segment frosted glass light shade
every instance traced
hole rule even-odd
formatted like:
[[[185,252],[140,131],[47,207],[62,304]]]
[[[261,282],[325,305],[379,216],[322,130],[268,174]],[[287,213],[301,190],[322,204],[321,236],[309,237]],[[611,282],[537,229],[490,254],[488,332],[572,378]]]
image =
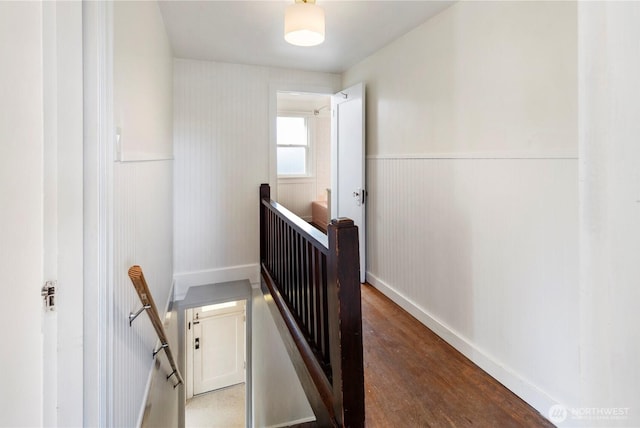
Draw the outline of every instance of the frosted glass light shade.
[[[325,18],[323,9],[309,1],[310,2],[297,2],[288,6],[285,10],[285,23],[284,36],[285,40],[291,44],[299,46],[313,46],[323,43],[325,36]]]

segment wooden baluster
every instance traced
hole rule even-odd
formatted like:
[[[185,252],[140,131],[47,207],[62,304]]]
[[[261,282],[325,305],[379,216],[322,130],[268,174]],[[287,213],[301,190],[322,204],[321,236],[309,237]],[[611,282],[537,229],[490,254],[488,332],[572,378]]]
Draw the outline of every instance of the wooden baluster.
[[[268,210],[269,216],[268,214],[269,232],[269,240],[267,244],[268,248],[268,253],[269,267],[268,265],[270,271],[273,272],[274,268],[274,245],[275,235],[273,218],[274,216],[272,212]]]
[[[311,291],[313,298],[312,306],[313,319],[312,326],[313,332],[314,344],[317,350],[320,351],[320,346],[318,324],[318,318],[319,308],[318,304],[317,281],[318,276],[317,274],[317,270],[316,253],[317,251],[312,245],[309,250],[310,251],[311,267],[310,271],[311,279],[310,284],[312,291]]]
[[[287,224],[287,236],[286,241],[287,249],[286,264],[287,262],[286,273],[287,280],[286,285],[286,294],[288,302],[291,306],[291,299],[293,288],[293,268],[292,257],[293,243],[292,239],[293,235],[293,229]]]
[[[309,305],[308,288],[309,287],[308,280],[308,264],[307,253],[308,241],[305,239],[303,239],[301,249],[302,270],[301,273],[302,295],[302,301],[303,323],[304,323],[307,336],[310,337]]]
[[[300,323],[300,300],[299,302],[300,291],[299,274],[300,262],[298,258],[299,238],[299,234],[295,230],[293,234],[292,245],[293,249],[292,256],[292,263],[293,267],[292,271],[293,281],[294,286],[292,298],[293,306],[295,309],[295,314]]]
[[[278,249],[278,270],[277,281],[283,286],[284,272],[284,224],[281,219],[277,218],[278,241],[277,245]]]
[[[296,233],[296,275],[297,293],[296,298],[298,310],[297,309],[299,320],[304,324],[304,311],[302,301],[303,303],[303,287],[302,274],[303,262],[301,257],[302,251],[302,238],[299,233]]]
[[[276,236],[274,215],[273,212],[269,211],[270,227],[270,237],[269,244],[270,258],[270,262],[269,271],[273,272],[276,264],[275,255],[275,248]]]
[[[329,317],[329,313],[327,299],[327,257],[323,254],[321,254],[321,289],[320,287],[322,303],[321,305],[322,317],[322,327],[323,351],[324,362],[328,365],[330,365],[330,348]]]

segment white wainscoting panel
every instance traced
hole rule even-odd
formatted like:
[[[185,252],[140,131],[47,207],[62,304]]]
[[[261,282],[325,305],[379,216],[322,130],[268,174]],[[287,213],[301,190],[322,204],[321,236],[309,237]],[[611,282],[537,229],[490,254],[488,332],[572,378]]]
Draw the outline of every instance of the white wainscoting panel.
[[[259,185],[270,181],[270,133],[274,126],[269,123],[270,103],[275,104],[275,92],[270,92],[275,85],[294,86],[298,84],[339,89],[340,76],[336,74],[314,73],[265,67],[189,60],[174,60],[174,144],[175,166],[175,213],[174,224],[176,277],[204,271],[217,270],[257,264],[259,256]]]
[[[112,358],[112,378],[113,426],[135,426],[140,421],[153,362],[152,351],[158,344],[157,337],[147,314],[143,313],[129,326],[128,314],[141,308],[141,304],[127,273],[130,266],[137,264],[141,266],[161,316],[164,317],[171,294],[173,268],[172,239],[173,208],[172,203],[172,160],[161,161],[114,163],[113,285],[113,311],[110,325],[113,329],[113,341],[110,345]],[[166,358],[161,351],[156,358]]]
[[[312,217],[311,202],[317,199],[316,182],[315,176],[311,178],[291,178],[278,180],[278,202],[297,215],[307,221],[310,221]]]
[[[389,158],[379,157],[367,160],[369,193],[368,220],[367,276],[369,280],[474,361],[544,414],[557,399],[575,402],[579,382],[578,323],[578,161],[574,159],[488,159]]]

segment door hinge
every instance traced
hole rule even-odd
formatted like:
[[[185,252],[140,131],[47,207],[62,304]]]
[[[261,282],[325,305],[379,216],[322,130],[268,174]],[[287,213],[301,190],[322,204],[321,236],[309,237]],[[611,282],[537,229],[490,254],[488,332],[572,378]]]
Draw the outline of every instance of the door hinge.
[[[41,296],[43,297],[45,310],[51,311],[55,310],[56,290],[56,285],[57,285],[56,281],[46,281],[41,290]]]

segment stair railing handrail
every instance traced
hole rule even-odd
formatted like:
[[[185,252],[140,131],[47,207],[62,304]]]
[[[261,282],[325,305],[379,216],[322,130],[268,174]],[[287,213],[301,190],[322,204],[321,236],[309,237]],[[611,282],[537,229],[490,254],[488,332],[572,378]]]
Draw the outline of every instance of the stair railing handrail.
[[[284,344],[293,360],[296,355],[303,360],[304,370],[294,361],[294,366],[317,418],[316,426],[364,427],[364,386],[358,240],[358,229],[350,219],[334,219],[329,224],[325,235],[270,198],[270,187],[264,183],[260,188],[260,255],[263,293],[271,295],[266,301],[272,313],[281,315],[276,323],[281,333],[287,329],[292,345]]]
[[[184,383],[173,356],[163,324],[160,318],[159,313],[140,266],[134,265],[129,268],[128,275],[131,280],[143,306],[136,314],[130,314],[129,319],[131,323],[142,311],[146,311],[153,326],[160,342],[160,347],[152,352],[155,359],[156,354],[162,350],[164,350],[172,371],[166,378],[168,381],[174,374],[178,382],[172,386],[175,387]]]

